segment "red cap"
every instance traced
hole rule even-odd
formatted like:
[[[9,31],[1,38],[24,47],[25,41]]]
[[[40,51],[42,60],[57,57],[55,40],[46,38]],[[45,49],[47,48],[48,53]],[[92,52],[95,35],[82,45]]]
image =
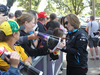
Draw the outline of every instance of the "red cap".
[[[47,14],[45,12],[41,12],[39,13],[38,14],[38,18],[43,18],[47,17]]]

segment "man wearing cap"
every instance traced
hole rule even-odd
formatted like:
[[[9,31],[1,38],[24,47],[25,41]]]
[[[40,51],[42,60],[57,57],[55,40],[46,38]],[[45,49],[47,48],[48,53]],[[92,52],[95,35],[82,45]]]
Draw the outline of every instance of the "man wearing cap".
[[[8,20],[9,21],[4,21],[0,26],[0,47],[4,47],[9,51],[11,52],[16,51],[19,55],[22,62],[23,60],[26,64],[30,65],[32,62],[31,58],[27,56],[25,52],[24,53],[24,49],[20,46],[16,46],[14,45],[17,40],[19,40],[19,36],[20,36],[19,30],[23,30],[25,28],[23,27],[19,27],[18,23],[16,21]],[[0,61],[0,70],[5,71],[9,70],[10,66],[10,64],[9,64],[3,60],[1,58]]]
[[[47,30],[45,26],[44,25],[46,21],[47,14],[45,12],[41,12],[39,13],[38,14],[38,22],[37,23],[39,28],[39,32],[41,32],[45,33],[46,29]]]

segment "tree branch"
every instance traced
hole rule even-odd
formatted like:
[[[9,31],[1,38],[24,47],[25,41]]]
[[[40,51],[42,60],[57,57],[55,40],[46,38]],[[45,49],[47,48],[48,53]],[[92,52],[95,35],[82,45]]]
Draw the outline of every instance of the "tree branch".
[[[82,0],[80,0],[79,5],[78,3],[77,13],[79,11],[79,7],[82,2]]]
[[[72,4],[75,12],[76,14],[76,0],[72,0]]]
[[[81,8],[79,12],[77,12],[78,14],[85,8],[89,6],[86,6],[82,8],[82,10]]]
[[[72,11],[68,5],[64,4],[68,9],[72,14]]]
[[[75,14],[76,12],[76,0],[75,1]]]
[[[72,4],[75,9],[74,0],[72,0]]]

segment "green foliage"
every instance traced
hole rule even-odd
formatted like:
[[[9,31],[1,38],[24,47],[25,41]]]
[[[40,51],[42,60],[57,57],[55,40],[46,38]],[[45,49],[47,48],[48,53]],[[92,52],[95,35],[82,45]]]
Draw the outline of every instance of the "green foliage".
[[[88,7],[84,5],[86,4],[83,3],[83,0],[68,0],[68,5],[67,6],[70,10],[71,13],[75,13],[76,15],[80,14],[85,7]]]
[[[65,13],[66,9],[65,11],[66,8],[64,4],[64,2],[67,0],[48,0],[48,4],[44,11],[49,15],[54,12],[58,14],[56,15],[63,15],[61,16],[65,15]]]
[[[53,2],[48,1],[48,4],[44,10],[44,12],[45,12],[49,15],[53,12],[57,11],[56,10],[55,8],[51,3]]]
[[[100,16],[100,3],[96,3],[98,2],[96,0],[95,4],[96,2],[95,6],[96,12],[96,16]],[[92,4],[92,0],[90,0],[89,3],[90,9],[92,10]],[[90,15],[92,15],[92,12],[91,10]]]
[[[96,16],[100,16],[100,3],[97,3],[96,6]]]
[[[44,10],[48,10],[48,13],[53,12],[56,10],[56,12],[57,14],[61,15],[65,15],[67,13],[75,13],[76,15],[80,14],[85,7],[86,7],[83,2],[83,0],[48,0],[48,5],[46,9]],[[51,10],[52,8],[55,9],[55,10]],[[52,6],[56,5],[56,7],[54,7]]]
[[[26,11],[31,9],[36,10],[37,10],[39,5],[41,1],[42,0],[17,0],[19,1],[19,5],[17,6],[20,6],[26,9]]]
[[[77,15],[81,13],[82,11],[86,6],[84,6],[83,0],[47,0],[48,4],[44,10],[44,13],[45,11],[48,15],[52,13],[53,12],[57,13],[59,15],[65,15],[69,13],[75,13]],[[32,9],[37,11],[39,5],[41,1],[42,0],[17,0],[20,2],[19,5],[20,6],[26,9],[27,10],[28,10]]]

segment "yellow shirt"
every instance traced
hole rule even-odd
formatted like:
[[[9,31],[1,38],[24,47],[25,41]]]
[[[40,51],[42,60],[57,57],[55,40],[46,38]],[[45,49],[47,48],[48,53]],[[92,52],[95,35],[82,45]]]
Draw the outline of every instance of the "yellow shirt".
[[[20,46],[15,46],[16,50],[19,54],[20,57],[22,61],[25,61],[28,57],[24,51],[24,49]],[[10,65],[5,62],[5,61],[0,58],[0,70],[5,70],[5,71],[9,70]],[[0,47],[4,47],[9,51],[11,51],[9,52],[15,51],[11,49],[6,42],[1,42],[0,45]]]

